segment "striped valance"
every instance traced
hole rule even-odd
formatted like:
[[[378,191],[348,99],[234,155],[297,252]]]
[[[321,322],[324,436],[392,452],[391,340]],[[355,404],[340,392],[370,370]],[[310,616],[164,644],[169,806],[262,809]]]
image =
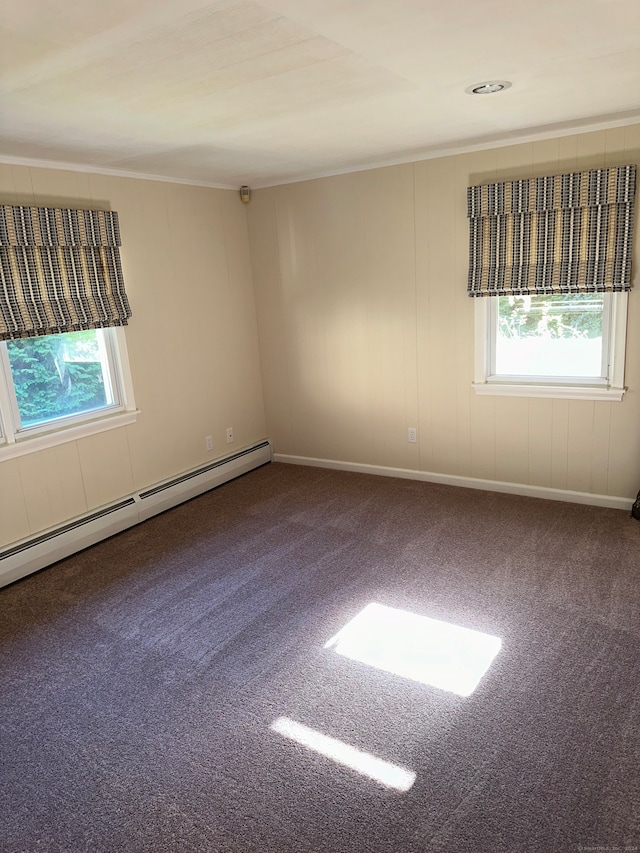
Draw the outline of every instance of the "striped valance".
[[[571,293],[629,290],[631,285],[631,260],[636,166],[627,166],[468,187],[467,191],[468,213],[470,225],[470,258],[468,292],[470,296]]]
[[[0,340],[52,334],[91,328],[126,325],[131,312],[124,286],[119,253],[120,240],[118,216],[116,212],[0,205]]]

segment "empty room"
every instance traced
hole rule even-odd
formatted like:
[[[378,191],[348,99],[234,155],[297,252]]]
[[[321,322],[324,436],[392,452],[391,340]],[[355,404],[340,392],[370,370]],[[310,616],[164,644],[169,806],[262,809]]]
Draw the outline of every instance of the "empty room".
[[[3,10],[0,78],[0,852],[13,853],[558,853],[640,850],[640,330],[637,170],[640,156],[640,4],[631,0],[452,1],[182,0],[62,4],[25,0]]]

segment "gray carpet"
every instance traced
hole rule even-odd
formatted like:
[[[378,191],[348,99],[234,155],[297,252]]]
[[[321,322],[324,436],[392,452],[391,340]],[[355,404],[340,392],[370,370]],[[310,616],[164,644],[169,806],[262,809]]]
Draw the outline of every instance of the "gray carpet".
[[[640,525],[625,512],[273,463],[0,591],[0,763],[0,849],[11,853],[41,851],[132,853],[388,853],[551,853],[602,848],[640,849]],[[463,697],[344,658],[323,645],[371,601],[501,637],[503,647],[471,696]],[[406,793],[390,789],[271,730],[272,721],[284,716],[416,773],[415,784]]]

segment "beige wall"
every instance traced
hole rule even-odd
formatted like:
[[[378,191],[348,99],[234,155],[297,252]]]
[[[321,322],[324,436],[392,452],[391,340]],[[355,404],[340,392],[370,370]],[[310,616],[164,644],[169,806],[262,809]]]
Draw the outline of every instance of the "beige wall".
[[[469,183],[640,161],[640,125],[439,159],[256,191],[250,205],[242,206],[235,192],[45,169],[0,165],[0,203],[106,206],[120,213],[123,271],[134,314],[126,332],[139,416],[138,423],[0,463],[0,545],[11,543],[269,435],[278,453],[535,485],[632,498],[640,485],[640,300],[633,291],[630,300],[625,400],[615,403],[474,396],[473,389],[473,303],[465,294],[468,238],[465,191]],[[190,305],[181,320],[175,308],[175,294]],[[418,426],[419,443],[407,444],[407,426]],[[227,446],[225,427],[234,426],[235,444]],[[214,453],[205,452],[204,436],[214,436]],[[637,234],[633,269],[640,267]]]
[[[473,389],[473,301],[466,296],[468,245],[465,190],[469,184],[629,163],[640,163],[640,125],[472,153],[256,191],[248,211],[268,432],[277,453],[393,467],[632,498],[640,485],[640,294],[631,293],[626,368],[627,394],[622,403],[475,396]],[[408,426],[419,427],[419,444],[407,444]],[[634,271],[640,267],[637,232]]]
[[[119,212],[123,244],[121,252],[125,281],[133,312],[126,336],[139,415],[137,423],[0,463],[0,545],[12,542],[266,437],[253,291],[247,239],[246,210],[235,192],[45,169],[0,165],[0,203],[70,206],[106,206]],[[235,444],[226,445],[225,428],[234,426]],[[215,441],[213,454],[205,451],[205,438],[210,433]]]

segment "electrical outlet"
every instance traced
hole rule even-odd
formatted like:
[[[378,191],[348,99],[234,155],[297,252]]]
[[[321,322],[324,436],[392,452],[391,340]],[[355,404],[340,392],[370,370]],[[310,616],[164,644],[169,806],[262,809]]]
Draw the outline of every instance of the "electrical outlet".
[[[412,443],[416,443],[417,441],[417,428],[408,427],[408,442]]]
[[[205,442],[206,450],[208,451],[212,451],[213,449],[213,439],[211,435],[209,435],[205,437]]]
[[[226,439],[227,443],[233,443],[234,440],[233,429],[234,428],[230,427],[226,429]]]

